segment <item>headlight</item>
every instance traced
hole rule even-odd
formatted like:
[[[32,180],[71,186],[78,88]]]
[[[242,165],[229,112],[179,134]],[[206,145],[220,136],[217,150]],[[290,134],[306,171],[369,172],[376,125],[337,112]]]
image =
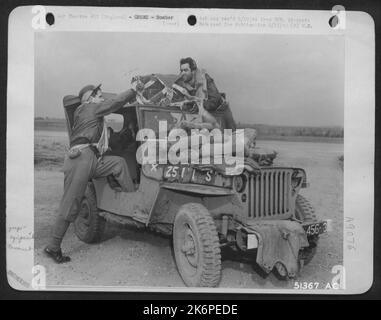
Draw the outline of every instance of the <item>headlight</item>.
[[[236,191],[240,193],[241,192],[245,189],[246,183],[246,176],[242,175],[238,176],[235,176],[233,181],[233,185]]]
[[[301,186],[301,185],[305,179],[305,172],[302,170],[295,170],[292,175],[291,180],[291,184],[293,189],[296,189]]]

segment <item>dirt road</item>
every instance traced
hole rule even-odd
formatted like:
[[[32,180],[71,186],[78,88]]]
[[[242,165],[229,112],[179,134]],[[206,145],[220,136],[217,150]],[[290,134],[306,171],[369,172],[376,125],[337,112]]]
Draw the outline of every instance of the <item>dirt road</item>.
[[[63,190],[63,174],[60,170],[59,161],[48,163],[37,161],[35,173],[35,264],[43,265],[47,270],[47,286],[73,286],[77,287],[98,286],[118,287],[126,290],[130,287],[185,287],[177,271],[171,246],[171,239],[145,232],[108,225],[106,231],[108,239],[100,244],[88,245],[81,242],[75,236],[71,226],[63,244],[63,250],[71,256],[72,263],[61,265],[54,264],[41,253],[48,240]],[[343,210],[343,173],[338,160],[343,153],[343,145],[331,143],[314,143],[275,141],[259,141],[258,145],[278,150],[277,163],[305,168],[307,172],[310,188],[302,190],[302,194],[313,204],[319,217],[333,219],[333,232],[322,236],[316,255],[309,265],[304,267],[298,281],[319,282],[319,288],[323,288],[333,277],[331,270],[334,265],[342,264]],[[253,263],[236,257],[229,252],[223,252],[221,288],[292,288],[295,281],[280,281],[272,274],[264,276]],[[50,136],[38,135],[36,139],[36,149],[48,151],[43,145],[55,143],[56,148],[62,149],[66,136]]]

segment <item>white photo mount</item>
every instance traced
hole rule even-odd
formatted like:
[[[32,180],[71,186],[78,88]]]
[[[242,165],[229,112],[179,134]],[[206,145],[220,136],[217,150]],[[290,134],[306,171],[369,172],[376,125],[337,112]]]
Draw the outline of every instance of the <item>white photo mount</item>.
[[[18,290],[111,291],[210,292],[239,293],[328,294],[357,294],[366,292],[372,285],[373,279],[374,158],[375,90],[375,33],[373,19],[365,12],[334,11],[250,10],[136,8],[65,7],[50,6],[32,6],[15,8],[9,16],[7,122],[7,269],[9,285]],[[220,37],[221,41],[234,37],[272,37],[277,36],[328,37],[341,40],[343,45],[338,47],[344,66],[342,89],[344,108],[344,127],[343,212],[341,221],[332,221],[333,226],[342,226],[342,263],[326,271],[331,275],[331,281],[326,281],[316,288],[310,289],[307,284],[319,282],[314,278],[295,280],[295,285],[287,288],[262,285],[242,286],[221,284],[218,288],[188,288],[184,286],[152,286],[136,281],[119,285],[114,282],[101,282],[94,280],[94,285],[68,279],[58,284],[52,282],[55,267],[36,264],[36,228],[35,214],[36,202],[45,201],[41,198],[36,199],[34,157],[34,120],[36,116],[37,56],[43,53],[48,57],[49,47],[36,47],[43,43],[40,38],[66,34],[76,35],[92,35],[108,35],[117,41],[121,35],[133,35],[131,46],[146,47],[147,60],[158,59],[158,65],[171,66],[177,72],[177,61],[166,61],[165,55],[147,50],[160,47],[157,43],[162,35],[167,35],[168,45],[173,34],[173,39],[189,36],[189,42],[196,44],[196,38]],[[62,83],[56,83],[56,93],[69,92],[77,92],[82,82],[76,83],[77,74],[68,79],[68,74],[62,74]],[[74,63],[86,71],[86,57],[80,55],[81,49],[62,47],[62,50],[78,50],[78,61],[62,61],[57,57],[56,65]],[[130,80],[118,74],[119,86],[114,91],[123,90]],[[107,51],[107,43],[100,42],[99,51],[112,60],[112,52]],[[138,33],[152,39],[153,44],[135,42]],[[54,14],[54,25],[48,25],[45,19],[47,13]],[[330,26],[329,21],[336,13],[340,22],[334,27]],[[198,19],[195,26],[188,25],[188,15],[193,15]],[[54,207],[48,207],[46,214],[55,216]],[[253,248],[257,245],[251,236],[248,245]],[[205,61],[209,61],[214,53],[205,53]],[[202,47],[192,53],[202,57]],[[149,72],[142,63],[138,72]],[[233,61],[240,60],[238,47]],[[56,105],[51,107],[62,111],[62,105]],[[125,72],[135,73],[133,66]],[[228,62],[224,67],[230,74]],[[243,53],[249,46],[241,47]],[[58,96],[56,101],[62,101],[62,96]],[[137,273],[136,278],[145,277]],[[222,44],[216,51],[223,50]],[[80,80],[86,81],[81,73]],[[52,46],[60,45],[52,42]]]

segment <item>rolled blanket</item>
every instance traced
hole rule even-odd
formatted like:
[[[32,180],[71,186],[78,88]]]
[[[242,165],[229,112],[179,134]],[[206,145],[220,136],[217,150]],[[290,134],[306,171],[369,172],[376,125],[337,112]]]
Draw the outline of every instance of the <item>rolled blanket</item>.
[[[223,163],[225,157],[243,157],[241,158],[249,157],[252,153],[255,147],[256,139],[256,130],[252,129],[244,129],[243,132],[238,130],[232,133],[232,135],[225,134],[221,130],[218,135],[218,129],[214,129],[213,134],[209,131],[205,132],[201,131],[198,133],[194,133],[175,142],[167,144],[169,147],[175,143],[183,142],[187,146],[189,150],[199,151],[201,164],[206,161],[204,160],[210,159],[210,163]],[[186,159],[182,160],[186,162]]]

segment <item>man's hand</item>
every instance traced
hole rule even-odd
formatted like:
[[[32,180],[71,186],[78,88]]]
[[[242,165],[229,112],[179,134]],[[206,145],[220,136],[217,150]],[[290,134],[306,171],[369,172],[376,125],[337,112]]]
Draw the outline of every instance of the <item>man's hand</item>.
[[[180,106],[181,110],[187,112],[193,113],[197,113],[198,110],[197,105],[195,102],[187,100],[187,101],[182,102],[182,104]]]
[[[131,82],[131,86],[134,91],[142,91],[144,88],[144,84],[141,80],[139,76],[134,76],[136,77],[133,77]]]

